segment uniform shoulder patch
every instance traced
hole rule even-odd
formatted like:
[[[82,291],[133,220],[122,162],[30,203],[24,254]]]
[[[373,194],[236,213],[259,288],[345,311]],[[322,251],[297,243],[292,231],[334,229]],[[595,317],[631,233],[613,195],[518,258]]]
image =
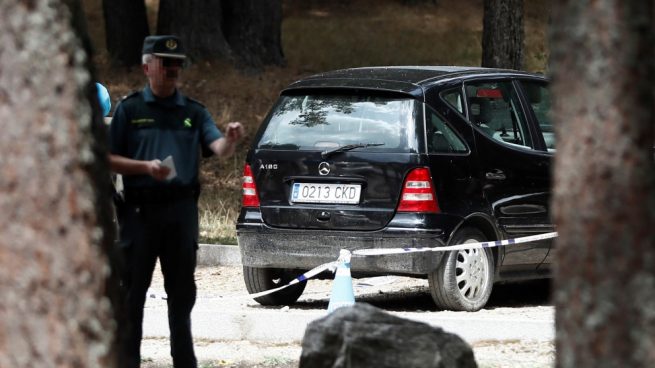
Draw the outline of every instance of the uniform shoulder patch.
[[[132,98],[135,97],[139,96],[141,93],[141,91],[135,91],[123,97],[122,100],[127,100]]]
[[[199,101],[194,99],[187,96],[184,97],[189,101],[189,102],[197,104],[204,108],[206,106],[200,102]]]

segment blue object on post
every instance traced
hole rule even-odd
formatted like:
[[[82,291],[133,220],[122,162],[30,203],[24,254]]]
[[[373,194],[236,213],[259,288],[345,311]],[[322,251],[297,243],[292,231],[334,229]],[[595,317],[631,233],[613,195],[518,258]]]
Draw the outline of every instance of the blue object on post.
[[[103,117],[107,116],[111,109],[111,103],[110,96],[107,89],[102,84],[98,83],[96,83],[96,87],[98,95],[99,104],[101,108],[103,116]]]
[[[351,253],[347,250],[340,250],[340,254],[337,262],[338,262],[328,307],[328,313],[332,312],[338,308],[346,306],[351,306],[355,304],[354,294],[350,269],[350,265]]]

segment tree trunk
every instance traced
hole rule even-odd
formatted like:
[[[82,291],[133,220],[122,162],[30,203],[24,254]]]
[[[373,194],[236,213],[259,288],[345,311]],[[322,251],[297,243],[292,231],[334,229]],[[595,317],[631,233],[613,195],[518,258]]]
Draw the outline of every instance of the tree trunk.
[[[222,24],[224,18],[223,13],[223,1],[219,0],[210,1],[202,0],[188,0],[184,1],[168,0],[160,0],[157,27],[157,34],[174,34],[181,38],[186,51],[191,58],[203,60],[212,59],[230,59],[231,51],[223,33]]]
[[[105,23],[106,43],[109,54],[113,64],[121,66],[141,65],[141,52],[144,38],[149,35],[149,29],[145,5],[143,0],[102,0]]]
[[[99,110],[89,102],[96,97],[92,77],[87,68],[89,60],[71,26],[70,12],[64,2],[55,0],[5,0],[0,3],[0,32],[3,36],[3,46],[0,50],[0,122],[3,132],[0,136],[0,267],[0,360],[0,367],[116,367],[112,351],[113,335],[112,308],[106,295],[108,270],[106,251],[112,245],[106,152],[97,142],[102,126]],[[79,6],[78,0],[66,0],[68,4]]]
[[[556,248],[556,276],[554,294],[556,309],[557,367],[654,367],[655,363],[655,167],[653,159],[653,143],[655,120],[655,96],[652,84],[655,79],[654,55],[653,1],[589,1],[559,0],[554,6],[551,31],[554,116],[558,145],[555,167],[554,213],[559,235]]]
[[[514,69],[520,70],[523,66],[523,52],[524,34],[523,15],[524,11],[523,0],[484,0],[484,12],[482,46],[482,66],[485,67]]]
[[[224,21],[223,27],[226,38],[239,62],[248,67],[258,68],[267,65],[281,65],[285,64],[281,40],[282,7],[281,0],[224,0]]]
[[[259,68],[265,65],[283,65],[284,61],[281,43],[281,31],[282,11],[281,0],[228,0],[214,1],[192,0],[186,1],[160,0],[157,30],[157,34],[174,34],[179,36],[183,41],[188,54],[193,58],[203,60],[220,58],[235,61],[238,66]]]

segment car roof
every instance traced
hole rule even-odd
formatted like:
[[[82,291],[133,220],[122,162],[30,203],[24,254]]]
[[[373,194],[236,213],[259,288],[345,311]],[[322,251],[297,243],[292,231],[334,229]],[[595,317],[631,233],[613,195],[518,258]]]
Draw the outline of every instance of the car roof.
[[[407,94],[418,96],[422,95],[424,88],[447,81],[455,79],[465,79],[492,75],[497,76],[516,76],[545,78],[543,75],[513,70],[463,66],[385,66],[381,67],[367,67],[336,70],[313,75],[292,83],[282,93],[292,93],[308,89],[355,89],[374,90]]]

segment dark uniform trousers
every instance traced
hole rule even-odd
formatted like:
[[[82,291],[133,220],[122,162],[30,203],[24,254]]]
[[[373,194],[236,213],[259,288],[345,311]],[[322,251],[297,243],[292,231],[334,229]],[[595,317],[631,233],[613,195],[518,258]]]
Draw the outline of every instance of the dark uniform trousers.
[[[188,197],[179,199],[144,203],[138,201],[129,201],[121,205],[119,212],[121,242],[124,247],[126,265],[123,277],[123,285],[126,291],[125,300],[129,323],[124,350],[130,368],[139,367],[144,305],[156,262],[159,257],[167,298],[171,348],[171,354],[175,368],[197,367],[193,346],[190,315],[196,299],[196,287],[194,277],[196,261],[198,226],[198,213],[196,197]]]

